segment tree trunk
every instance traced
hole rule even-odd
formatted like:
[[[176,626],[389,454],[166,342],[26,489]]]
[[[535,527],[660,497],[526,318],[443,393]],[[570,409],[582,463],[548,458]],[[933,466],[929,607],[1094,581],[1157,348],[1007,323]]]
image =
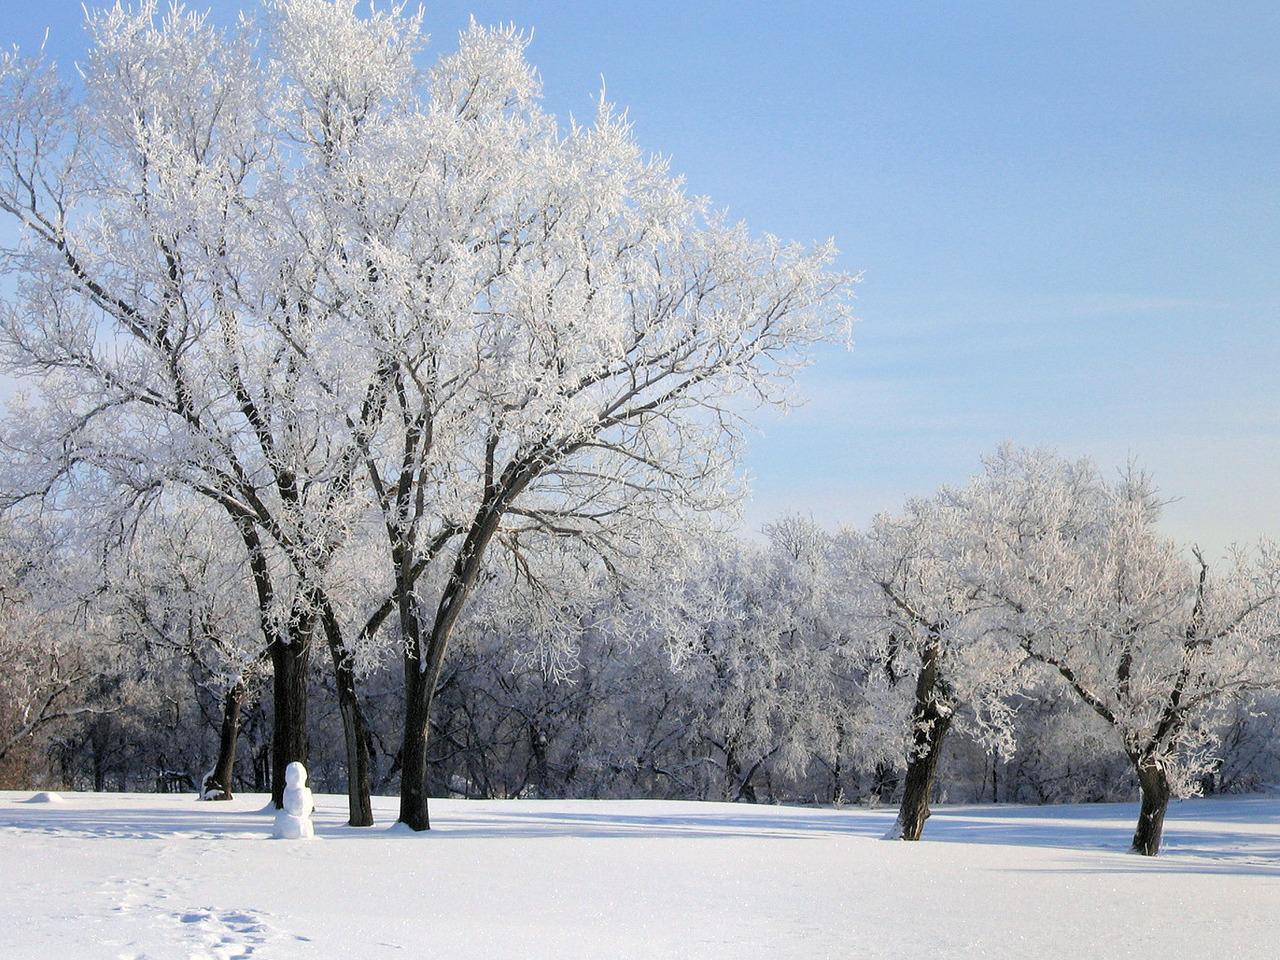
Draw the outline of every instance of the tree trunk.
[[[200,800],[233,800],[232,785],[240,714],[246,692],[244,682],[238,681],[227,691],[224,700],[218,755],[213,768],[201,785]]]
[[[347,779],[349,810],[349,827],[371,827],[374,823],[371,804],[369,736],[363,712],[355,695],[354,686],[344,686],[343,678],[338,676],[339,708],[343,726],[347,765]]]
[[[875,765],[871,790],[875,798],[881,803],[887,804],[891,802],[900,778],[894,768],[888,764],[882,762]]]
[[[547,740],[538,728],[536,724],[530,723],[528,727],[528,734],[530,746],[532,765],[532,781],[536,789],[536,798],[541,799],[547,799],[550,775]]]
[[[111,737],[109,718],[104,716],[95,720],[90,732],[90,741],[92,752],[94,792],[105,792],[107,758],[106,754]]]
[[[401,754],[401,780],[399,821],[416,831],[430,829],[427,790],[427,752],[431,706],[434,694],[434,679],[422,670],[420,661],[416,657],[405,656],[404,663],[405,718]]]
[[[537,473],[531,466],[512,463],[503,470],[500,494],[490,479],[484,501],[456,556],[452,572],[443,590],[429,634],[424,638],[412,595],[416,579],[413,543],[403,541],[393,544],[392,553],[398,576],[396,596],[406,653],[404,660],[405,704],[399,821],[416,831],[430,829],[427,807],[427,749],[431,708],[452,631],[479,574],[483,557],[506,507]]]
[[[254,754],[254,792],[262,792],[269,789],[270,783],[271,759],[270,761],[271,743],[263,743]]]
[[[939,673],[940,646],[936,641],[926,649],[916,687],[916,701],[912,714],[912,746],[904,780],[904,789],[898,816],[886,838],[919,841],[926,821],[930,815],[929,798],[935,778],[944,740],[952,721],[953,712],[950,705],[940,699],[942,683]]]
[[[724,775],[722,787],[722,800],[729,802],[734,802],[740,797],[742,784],[741,769],[735,752],[732,746],[727,745],[722,748],[724,755]]]
[[[1136,764],[1141,793],[1141,808],[1132,843],[1132,852],[1147,856],[1157,856],[1161,844],[1164,820],[1171,793],[1170,783],[1162,766],[1156,761],[1145,759]]]
[[[275,642],[270,650],[273,667],[273,724],[271,757],[272,765],[272,799],[277,809],[283,808],[283,794],[285,786],[285,771],[289,763],[296,761],[305,764],[309,755],[306,734],[307,704],[307,673],[310,651],[310,627],[306,627],[292,631],[291,643]]]
[[[366,827],[374,824],[370,793],[370,736],[358,695],[351,656],[344,646],[336,617],[326,603],[323,624],[333,664],[339,709],[343,729],[347,771],[347,785],[349,808],[349,827]]]
[[[927,710],[918,716],[913,737],[913,755],[907,766],[900,810],[891,835],[896,839],[915,841],[920,839],[926,821],[930,815],[929,798],[934,782],[944,739],[951,723],[951,713],[938,710],[935,704],[930,704]]]

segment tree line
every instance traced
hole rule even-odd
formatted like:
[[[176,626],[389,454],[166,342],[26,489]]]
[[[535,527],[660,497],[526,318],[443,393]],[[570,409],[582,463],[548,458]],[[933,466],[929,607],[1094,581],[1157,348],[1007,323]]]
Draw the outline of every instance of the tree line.
[[[444,664],[430,722],[426,792],[467,797],[660,797],[760,802],[898,803],[893,837],[920,839],[932,800],[1044,802],[1142,797],[1133,849],[1155,855],[1170,797],[1264,786],[1280,774],[1280,748],[1270,713],[1280,689],[1280,562],[1269,543],[1210,562],[1159,532],[1160,501],[1148,479],[1133,472],[1108,481],[1090,462],[1005,446],[970,483],[915,500],[859,530],[828,531],[808,517],[789,516],[769,526],[762,541],[693,529],[640,579],[620,581],[587,556],[505,558],[485,569]],[[13,781],[128,789],[186,789],[214,800],[272,785],[272,664],[252,610],[252,573],[205,518],[175,512],[138,525],[127,545],[95,555],[11,538],[4,586],[11,620],[0,763]],[[404,642],[397,637],[353,664],[367,733],[365,778],[374,791],[394,790],[403,775],[398,663]],[[303,686],[310,709],[303,742],[315,779],[328,790],[347,786],[352,775],[335,673],[312,664]]]

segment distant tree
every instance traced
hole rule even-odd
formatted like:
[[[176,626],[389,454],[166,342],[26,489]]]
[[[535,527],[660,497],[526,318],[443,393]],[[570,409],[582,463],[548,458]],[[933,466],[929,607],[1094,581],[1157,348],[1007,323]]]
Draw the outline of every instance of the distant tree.
[[[1156,528],[1161,505],[1148,479],[1132,472],[1112,484],[1102,480],[1088,461],[1069,462],[1047,452],[1004,448],[990,460],[985,475],[971,489],[971,505],[987,532],[982,540],[989,592],[1009,611],[1008,630],[1031,659],[1044,666],[1114,731],[1137,777],[1143,802],[1131,847],[1142,855],[1158,854],[1169,797],[1199,792],[1202,777],[1213,769],[1222,729],[1222,710],[1235,700],[1280,686],[1280,554],[1265,541],[1254,554],[1233,550],[1216,576],[1198,549],[1190,557]]]
[[[233,795],[233,775],[242,709],[257,692],[268,660],[268,648],[256,612],[252,575],[238,544],[228,542],[217,515],[204,503],[178,500],[158,503],[131,529],[127,542],[107,556],[105,588],[93,601],[112,620],[107,635],[133,648],[140,661],[183,659],[191,662],[193,680],[220,705],[216,758],[196,786],[202,799],[229,800]]]
[[[841,536],[848,589],[859,598],[858,622],[850,627],[861,631],[865,669],[864,690],[890,692],[878,714],[881,723],[895,725],[906,715],[905,776],[899,814],[887,837],[918,841],[923,831],[945,739],[957,721],[983,746],[1006,753],[1012,750],[1012,713],[1007,696],[1017,690],[1022,652],[1001,635],[991,614],[993,603],[983,590],[983,573],[971,553],[973,528],[963,498],[958,491],[944,490],[930,499],[911,499],[899,516],[878,515],[865,533],[847,532]],[[896,709],[886,702],[896,698],[902,706]]]
[[[102,712],[103,704],[93,699],[93,682],[102,670],[85,635],[89,626],[78,579],[59,550],[56,536],[36,522],[27,522],[20,532],[7,522],[0,529],[0,777],[8,779],[7,766],[51,731]]]
[[[825,536],[815,527],[789,518],[771,530],[771,543],[760,547],[720,537],[706,539],[691,558],[681,582],[671,586],[678,608],[669,623],[667,640],[675,669],[671,684],[680,696],[680,714],[687,718],[688,756],[680,766],[689,785],[704,785],[698,792],[731,801],[756,801],[764,774],[800,771],[810,760],[822,711],[829,705],[832,685],[819,644],[821,626],[815,621],[813,592],[823,586],[820,566]]]

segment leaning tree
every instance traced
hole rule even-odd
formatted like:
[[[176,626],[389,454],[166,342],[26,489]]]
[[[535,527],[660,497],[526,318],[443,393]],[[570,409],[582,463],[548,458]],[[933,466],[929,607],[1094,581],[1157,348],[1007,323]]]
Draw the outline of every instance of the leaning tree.
[[[1012,715],[1008,698],[1020,684],[1019,667],[1024,658],[998,629],[983,582],[983,573],[972,552],[973,530],[962,492],[945,488],[933,497],[911,499],[899,515],[878,515],[865,533],[846,530],[837,540],[845,581],[854,601],[847,630],[860,640],[863,665],[859,696],[874,697],[881,705],[878,721],[905,729],[905,775],[899,813],[886,839],[919,840],[930,812],[929,802],[946,738],[957,723],[985,748],[1008,754],[1012,749]]]

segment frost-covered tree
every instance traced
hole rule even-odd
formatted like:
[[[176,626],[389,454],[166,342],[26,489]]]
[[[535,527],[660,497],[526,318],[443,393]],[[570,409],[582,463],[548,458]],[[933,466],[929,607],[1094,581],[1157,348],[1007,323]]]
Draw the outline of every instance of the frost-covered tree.
[[[919,840],[929,813],[929,800],[946,736],[957,722],[986,748],[1008,754],[1012,748],[1009,694],[1017,689],[1021,652],[997,630],[983,586],[983,572],[972,553],[973,527],[961,492],[945,489],[932,498],[909,500],[900,516],[878,515],[865,533],[847,532],[841,536],[848,589],[859,599],[856,628],[861,630],[867,671],[863,689],[881,698],[880,721],[906,731],[905,772],[899,814],[888,836],[896,839]]]
[[[757,800],[759,780],[766,774],[794,775],[809,764],[818,738],[827,733],[826,712],[834,701],[829,659],[834,643],[820,614],[825,537],[817,527],[798,518],[785,518],[769,530],[770,544],[757,546],[722,537],[706,538],[696,549],[678,583],[670,585],[676,609],[664,625],[675,670],[671,683],[681,694],[689,744],[679,775],[690,787],[725,800]]]
[[[86,472],[137,502],[175,484],[219,507],[250,563],[273,666],[277,772],[306,753],[305,677],[312,639],[322,634],[332,654],[348,749],[352,823],[367,823],[367,738],[354,685],[361,648],[389,629],[403,649],[405,723],[400,754],[403,822],[426,829],[426,753],[432,702],[451,637],[495,545],[517,557],[569,539],[623,571],[685,528],[688,515],[729,504],[741,397],[777,403],[804,346],[843,328],[850,277],[830,272],[831,245],[809,250],[753,236],[684,193],[664,162],[641,153],[626,121],[603,103],[593,124],[560,127],[538,107],[538,84],[516,30],[470,28],[456,51],[421,69],[421,19],[396,9],[360,16],[343,0],[270,0],[262,17],[227,32],[180,10],[158,17],[153,3],[92,13],[83,95],[59,82],[52,65],[7,54],[0,69],[0,207],[20,223],[21,243],[4,256],[20,294],[5,306],[2,326],[12,368],[38,382],[38,398],[11,431],[18,456],[9,486],[20,496],[70,499]],[[380,537],[364,605],[334,588],[335,571]]]
[[[143,505],[165,487],[178,486],[216,506],[252,569],[274,674],[276,794],[285,763],[305,757],[305,678],[311,643],[327,614],[325,575],[358,510],[351,491],[356,459],[349,438],[332,430],[334,419],[376,417],[376,406],[331,396],[335,382],[361,397],[366,386],[343,380],[351,345],[336,333],[321,283],[327,269],[349,254],[331,221],[359,203],[358,191],[347,191],[348,207],[337,207],[332,186],[333,148],[294,136],[333,109],[307,99],[289,69],[291,50],[332,45],[313,18],[295,17],[289,4],[268,5],[269,42],[255,49],[260,31],[247,21],[229,34],[176,7],[159,17],[154,2],[118,7],[86,15],[91,44],[78,89],[61,81],[53,64],[7,52],[0,64],[0,207],[20,225],[18,245],[4,252],[5,270],[17,279],[17,294],[4,303],[0,324],[10,367],[39,389],[31,403],[14,411],[9,427],[11,499],[38,497],[91,512]],[[341,90],[341,64],[365,63],[362,50],[334,45],[334,90]],[[350,655],[341,638],[324,630],[340,667]],[[368,822],[367,803],[352,793],[352,822]],[[88,475],[108,491],[95,501],[81,495]],[[353,782],[362,762],[352,756]],[[287,616],[274,614],[287,597]]]
[[[101,712],[104,705],[93,697],[93,681],[103,670],[86,638],[93,615],[84,605],[80,579],[59,549],[59,536],[30,519],[19,527],[6,522],[0,529],[0,778],[9,779],[30,753],[50,731]]]
[[[1251,698],[1238,700],[1226,708],[1225,721],[1221,730],[1221,742],[1211,769],[1201,777],[1201,786],[1205,793],[1237,793],[1258,791],[1280,781],[1280,738],[1277,734],[1277,718],[1280,714],[1280,693],[1270,691]]]
[[[506,796],[521,791],[547,795],[633,796],[638,794],[743,800],[790,797],[817,755],[834,762],[828,797],[837,796],[858,751],[859,733],[837,691],[837,662],[843,651],[827,617],[826,535],[811,522],[791,517],[770,526],[768,545],[746,543],[722,534],[700,534],[656,564],[645,581],[613,581],[578,567],[576,588],[563,581],[556,589],[533,592],[519,570],[492,569],[483,577],[444,669],[431,758],[451,758],[463,793]],[[550,575],[542,569],[532,583],[545,585]],[[551,609],[539,610],[539,594],[552,601]]]
[[[1161,505],[1147,477],[1131,472],[1115,482],[1105,482],[1088,461],[1071,462],[1045,452],[1005,448],[989,461],[985,475],[970,490],[972,508],[985,529],[982,544],[989,593],[1008,609],[1007,629],[1030,658],[1043,665],[1114,731],[1139,781],[1142,805],[1132,844],[1135,853],[1158,854],[1168,799],[1198,791],[1202,776],[1213,769],[1222,728],[1221,710],[1234,700],[1280,685],[1280,560],[1274,546],[1265,542],[1253,553],[1235,549],[1215,571],[1197,549],[1189,555],[1156,528]]]
[[[93,603],[112,619],[110,637],[133,648],[140,662],[165,661],[174,658],[190,661],[192,679],[221,707],[215,760],[197,784],[201,799],[231,800],[241,712],[259,690],[268,656],[267,639],[262,633],[253,594],[253,578],[239,544],[228,542],[218,517],[205,503],[189,501],[156,503],[129,532],[128,540],[107,556],[105,584]]]
[[[663,161],[647,157],[634,145],[627,122],[602,103],[594,124],[562,130],[538,108],[536,76],[524,60],[525,38],[512,30],[471,28],[457,53],[445,57],[421,78],[424,99],[416,109],[387,123],[376,151],[380,176],[369,212],[390,230],[348,278],[377,309],[351,323],[376,348],[361,356],[386,385],[387,414],[379,432],[359,442],[366,451],[365,473],[386,534],[388,596],[404,643],[405,707],[400,818],[414,828],[427,828],[426,749],[432,702],[452,634],[494,548],[519,556],[569,541],[607,561],[615,571],[638,568],[689,525],[688,515],[731,504],[740,396],[775,403],[803,346],[842,328],[849,277],[829,272],[830,245],[810,250],[752,237],[684,194]]]

